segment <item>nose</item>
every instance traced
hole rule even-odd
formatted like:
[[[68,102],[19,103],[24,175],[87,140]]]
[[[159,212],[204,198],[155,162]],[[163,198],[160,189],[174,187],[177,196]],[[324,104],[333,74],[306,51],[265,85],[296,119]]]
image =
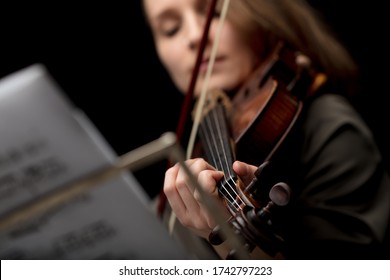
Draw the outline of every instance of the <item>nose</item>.
[[[192,15],[188,20],[187,25],[188,31],[187,29],[188,39],[188,45],[190,49],[194,50],[198,48],[200,44],[202,38],[203,30],[204,19],[200,16]]]

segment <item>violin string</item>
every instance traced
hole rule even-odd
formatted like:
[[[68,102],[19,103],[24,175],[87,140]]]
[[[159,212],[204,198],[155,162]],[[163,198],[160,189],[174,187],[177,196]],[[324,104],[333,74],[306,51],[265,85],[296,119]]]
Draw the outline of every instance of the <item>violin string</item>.
[[[226,177],[224,177],[223,181],[218,183],[221,185],[217,188],[219,192],[222,196],[233,208],[237,210],[240,208],[238,203],[235,201],[236,195],[234,195],[226,189],[225,185],[223,182],[229,183],[226,179]],[[213,166],[215,166],[217,170],[222,170],[221,165],[220,158],[215,155],[214,153],[215,149],[212,148],[210,152],[210,156],[213,163]],[[206,128],[204,127],[204,123],[202,123],[200,128],[204,134],[202,135],[208,140],[205,140],[206,143],[211,145],[211,142],[215,142],[216,141],[209,139],[211,138],[215,138],[209,135],[213,135],[214,134],[208,132]],[[218,160],[219,158],[219,164],[218,162],[217,158]],[[206,134],[209,136],[205,136]],[[237,206],[234,205],[236,204]]]
[[[202,115],[202,111],[205,103],[207,90],[208,90],[209,78],[210,80],[212,69],[214,64],[222,30],[226,17],[230,1],[231,0],[224,0],[219,19],[220,21],[218,25],[218,29],[216,33],[215,39],[210,55],[209,62],[206,73],[205,78],[200,95],[197,108],[195,108],[195,114],[191,131],[187,148],[187,158],[190,158],[192,154],[200,122]]]
[[[234,179],[235,176],[233,175],[232,166],[233,161],[228,159],[228,154],[232,154],[227,151],[228,149],[231,153],[230,143],[224,143],[223,140],[231,141],[230,139],[226,123],[226,119],[224,113],[222,105],[218,105],[215,110],[212,110],[213,124],[216,129],[219,141],[221,147],[217,150],[222,150],[222,158],[218,152],[218,157],[225,176],[225,180],[231,191],[235,195],[235,198],[239,198],[242,204],[243,202],[237,192],[237,185]],[[217,144],[218,142],[216,139],[215,141]],[[229,193],[231,192],[227,190],[225,190]],[[230,180],[226,179],[227,176]],[[242,208],[239,206],[240,210]],[[235,199],[235,203],[237,203]],[[219,110],[219,112],[216,111]]]
[[[201,127],[203,128],[202,131],[205,131],[206,144],[208,145],[211,159],[213,162],[214,167],[219,170],[221,170],[225,173],[224,181],[228,183],[226,179],[226,168],[224,168],[220,157],[218,154],[217,142],[215,138],[215,134],[213,132],[213,127],[211,123],[210,122],[210,117],[206,117],[204,122],[202,122]],[[225,188],[225,184],[221,183],[222,188],[226,191],[224,193],[220,188],[219,190],[222,195],[229,203],[233,203],[235,200],[235,196]]]
[[[234,200],[235,202],[233,195],[229,192],[228,191],[224,192],[219,188],[218,189],[219,192],[225,200],[229,203],[230,203],[237,211],[238,207],[234,207]],[[209,144],[210,144],[211,140],[208,138],[211,138],[204,135],[209,134],[204,126],[204,124],[201,124],[200,129],[203,133],[205,139],[203,140]],[[213,162],[212,163],[219,171],[220,169],[219,167],[218,169],[218,164],[215,156],[211,156]],[[221,186],[225,186],[222,184],[221,182]]]
[[[215,139],[210,135],[213,135],[212,130],[213,129],[209,122],[210,121],[209,117],[206,117],[204,121],[200,124],[200,130],[202,138],[202,140],[204,143],[205,147],[210,147],[207,151],[210,154],[208,155],[210,162],[211,160],[213,165],[216,169],[220,170],[223,169],[219,166],[221,166],[220,162],[217,161],[218,157],[215,155],[216,149],[211,147],[216,145],[215,144]],[[221,194],[229,203],[234,204],[235,198],[231,193],[226,190],[226,192],[224,192],[219,189],[219,191]],[[236,210],[239,208],[233,206]],[[223,183],[222,185],[221,183],[222,187],[224,187]],[[225,171],[224,174],[226,174]]]
[[[225,175],[223,184],[222,182],[220,192],[235,209],[241,209],[241,205],[244,203],[237,193],[237,188],[232,169],[232,152],[229,153],[230,147],[229,143],[224,143],[224,141],[229,139],[228,131],[222,105],[218,105],[212,109],[208,115],[204,119],[200,126],[206,147],[210,147],[208,150],[210,159],[218,170],[222,170]],[[239,199],[240,203],[235,199]],[[230,188],[226,187],[227,184]],[[238,206],[234,206],[235,203]]]

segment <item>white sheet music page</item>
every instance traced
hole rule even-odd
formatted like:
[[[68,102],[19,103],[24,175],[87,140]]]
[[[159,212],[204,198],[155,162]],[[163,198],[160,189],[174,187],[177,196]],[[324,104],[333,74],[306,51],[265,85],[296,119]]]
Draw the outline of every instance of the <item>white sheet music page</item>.
[[[43,65],[37,64],[21,70],[0,80],[0,218],[4,218],[16,208],[64,185],[89,175],[103,167],[110,165],[116,157],[113,151],[86,116],[69,101]],[[2,260],[11,259],[189,259],[188,255],[177,242],[170,237],[166,229],[148,207],[148,197],[130,172],[105,181],[95,188],[68,203],[54,208],[30,219],[20,225],[0,232],[0,256]]]

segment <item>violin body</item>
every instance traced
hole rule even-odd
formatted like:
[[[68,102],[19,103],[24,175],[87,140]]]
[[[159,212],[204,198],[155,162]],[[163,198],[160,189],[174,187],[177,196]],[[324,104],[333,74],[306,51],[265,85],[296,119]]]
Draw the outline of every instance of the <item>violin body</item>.
[[[269,158],[272,153],[284,139],[297,119],[302,109],[302,103],[288,92],[285,87],[273,79],[268,79],[261,88],[250,88],[246,94],[238,97],[238,100],[233,100],[241,106],[233,106],[238,109],[230,118],[232,138],[235,139],[237,159],[258,166]]]

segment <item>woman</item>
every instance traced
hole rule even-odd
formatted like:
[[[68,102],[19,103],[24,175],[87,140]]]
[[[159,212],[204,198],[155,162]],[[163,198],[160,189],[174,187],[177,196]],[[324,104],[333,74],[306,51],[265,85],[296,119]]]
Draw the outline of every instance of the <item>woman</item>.
[[[302,0],[241,0],[232,1],[221,33],[217,33],[223,4],[219,1],[209,31],[197,82],[194,91],[196,97],[200,96],[206,83],[207,90],[222,89],[230,98],[238,93],[253,71],[268,62],[267,58],[281,42],[302,53],[310,62],[310,69],[315,69],[315,73],[324,73],[327,79],[311,92],[312,96],[303,96],[304,106],[294,130],[273,159],[274,168],[291,187],[291,202],[277,210],[272,222],[278,235],[283,239],[283,257],[291,259],[302,258],[334,259],[381,258],[390,214],[390,190],[389,181],[381,157],[370,131],[348,101],[347,96],[353,92],[357,73],[355,64],[343,47],[318,19],[318,15]],[[198,0],[143,0],[144,10],[154,38],[157,53],[178,89],[185,94],[190,83],[205,24],[210,1]],[[178,164],[166,171],[164,191],[172,210],[180,222],[199,236],[207,240],[216,225],[215,218],[201,202],[199,193],[192,191],[186,174]],[[221,204],[225,203],[217,187],[224,174],[200,156],[186,162],[206,193]],[[252,181],[260,163],[239,161],[233,163],[233,169],[246,186]],[[207,65],[211,59],[213,43],[220,36],[211,77],[207,78]],[[233,214],[226,208],[226,216]]]

